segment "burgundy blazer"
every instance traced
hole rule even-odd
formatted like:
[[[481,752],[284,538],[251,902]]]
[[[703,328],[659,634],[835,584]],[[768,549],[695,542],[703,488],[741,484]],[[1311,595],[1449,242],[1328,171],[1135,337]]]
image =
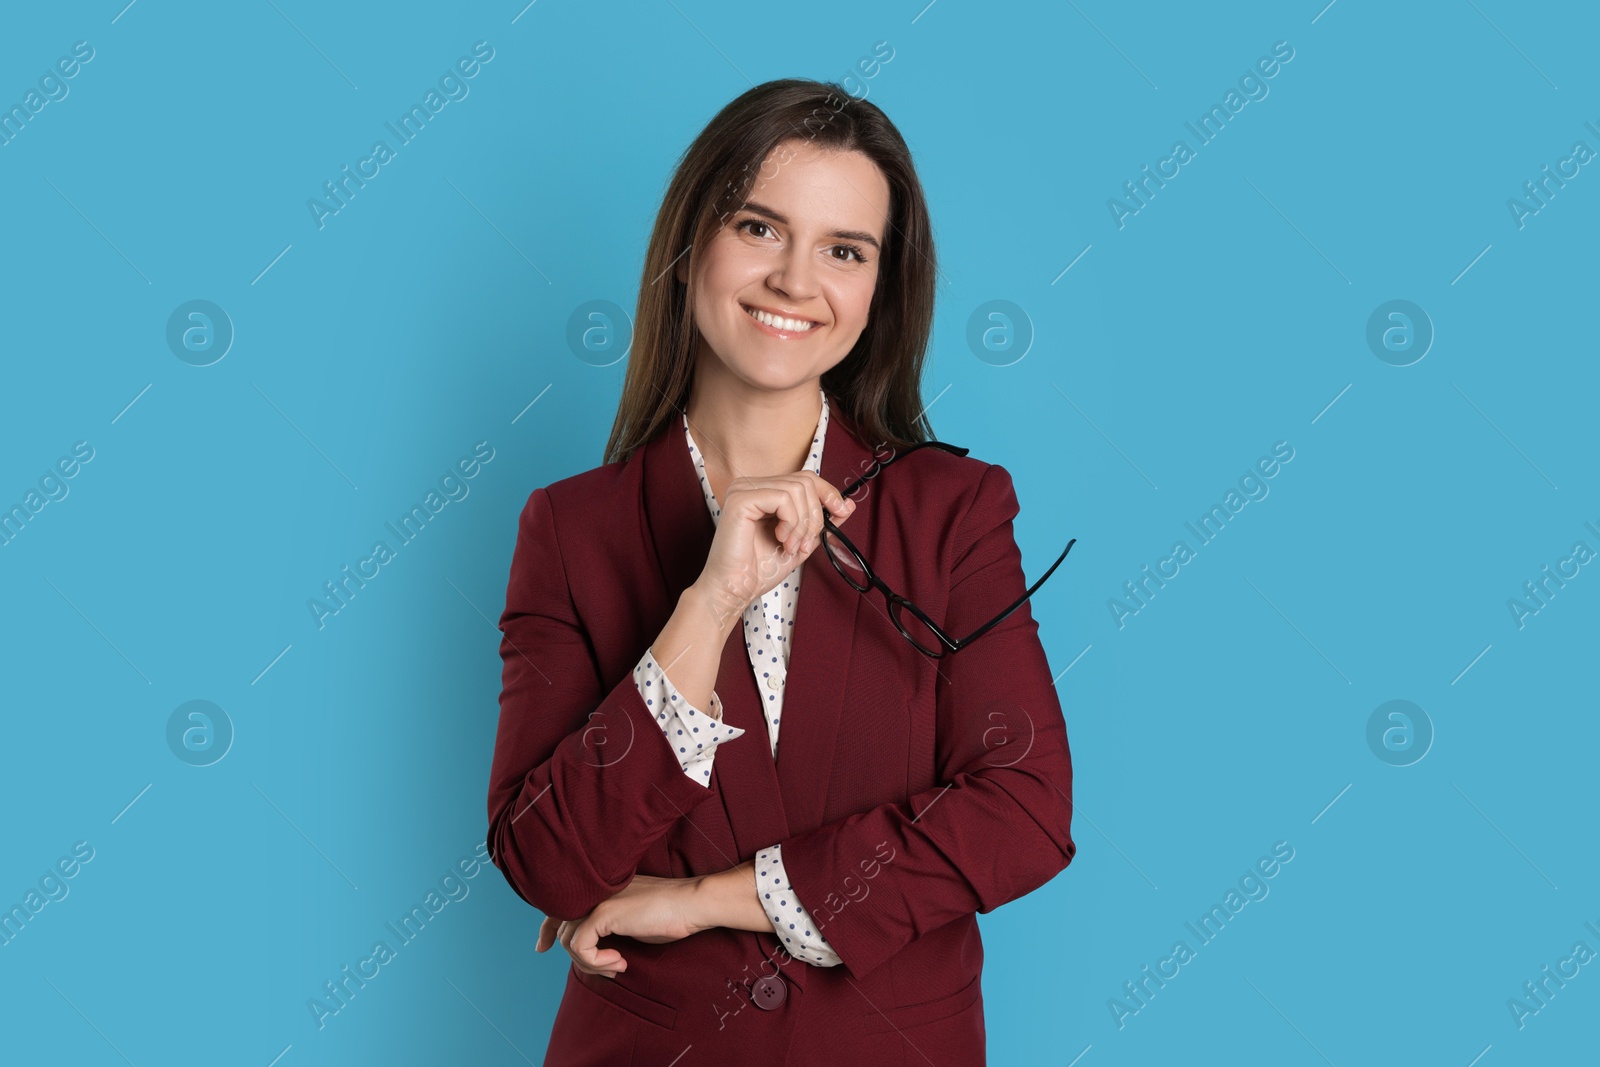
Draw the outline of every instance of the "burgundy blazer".
[[[1028,603],[962,652],[935,660],[916,651],[890,623],[881,594],[856,592],[819,549],[805,563],[787,678],[780,763],[775,764],[741,626],[725,642],[716,687],[728,723],[749,732],[718,747],[709,788],[687,777],[632,680],[632,670],[703,568],[715,530],[682,433],[674,420],[630,457],[535,489],[522,510],[502,618],[503,691],[488,794],[488,847],[496,865],[522,899],[549,916],[577,919],[626,886],[635,873],[681,878],[724,871],[778,842],[795,891],[843,963],[820,968],[789,956],[776,934],[717,928],[666,945],[605,936],[629,963],[616,980],[587,976],[570,963],[545,1065],[872,1065],[933,1062],[950,1067],[985,1063],[980,934],[975,917],[1042,886],[1071,861],[1071,763],[1063,715]],[[862,491],[844,530],[883,579],[959,639],[1002,610],[1027,589],[1011,523],[1020,506],[1005,468],[926,447],[889,466]],[[840,489],[871,466],[873,451],[832,397],[821,476]]]

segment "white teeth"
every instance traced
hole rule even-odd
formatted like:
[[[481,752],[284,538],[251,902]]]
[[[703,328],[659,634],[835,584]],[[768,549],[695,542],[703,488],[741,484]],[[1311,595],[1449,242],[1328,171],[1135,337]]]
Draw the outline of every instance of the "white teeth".
[[[778,317],[756,309],[746,308],[748,314],[773,328],[789,332],[805,332],[815,325],[807,320],[801,320]]]

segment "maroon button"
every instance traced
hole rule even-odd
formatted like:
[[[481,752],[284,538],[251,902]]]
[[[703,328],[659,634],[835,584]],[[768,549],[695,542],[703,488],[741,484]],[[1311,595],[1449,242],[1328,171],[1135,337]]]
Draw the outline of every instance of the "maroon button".
[[[757,979],[752,988],[752,994],[756,1005],[761,1009],[772,1010],[782,1005],[786,998],[786,986],[782,979],[774,975],[768,975]]]

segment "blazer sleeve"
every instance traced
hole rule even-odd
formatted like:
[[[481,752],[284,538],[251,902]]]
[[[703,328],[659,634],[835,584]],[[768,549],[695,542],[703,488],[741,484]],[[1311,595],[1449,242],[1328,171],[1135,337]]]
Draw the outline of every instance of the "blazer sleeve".
[[[578,919],[629,884],[643,855],[668,829],[716,792],[688,778],[629,670],[608,686],[603,679],[571,596],[548,491],[542,488],[531,494],[521,514],[501,619],[502,690],[488,797],[490,857],[520,897],[547,915],[562,919]]]
[[[780,844],[791,884],[850,973],[860,979],[913,940],[965,914],[986,913],[1045,884],[1071,862],[1076,848],[1071,835],[1071,765],[1065,722],[1029,600],[972,645],[938,660],[935,755],[943,784],[788,838]],[[1021,596],[1027,589],[1011,522],[1019,510],[1011,476],[1002,466],[987,466],[965,516],[955,527],[952,584],[944,627],[956,638],[971,632]]]

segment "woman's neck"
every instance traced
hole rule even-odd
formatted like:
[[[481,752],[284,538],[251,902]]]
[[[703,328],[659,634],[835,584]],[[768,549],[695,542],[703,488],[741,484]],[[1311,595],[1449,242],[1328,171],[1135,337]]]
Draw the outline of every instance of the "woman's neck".
[[[727,483],[737,477],[771,477],[804,469],[821,415],[818,383],[814,379],[783,392],[750,388],[697,374],[687,408],[690,432],[700,449],[714,497],[721,503]]]

